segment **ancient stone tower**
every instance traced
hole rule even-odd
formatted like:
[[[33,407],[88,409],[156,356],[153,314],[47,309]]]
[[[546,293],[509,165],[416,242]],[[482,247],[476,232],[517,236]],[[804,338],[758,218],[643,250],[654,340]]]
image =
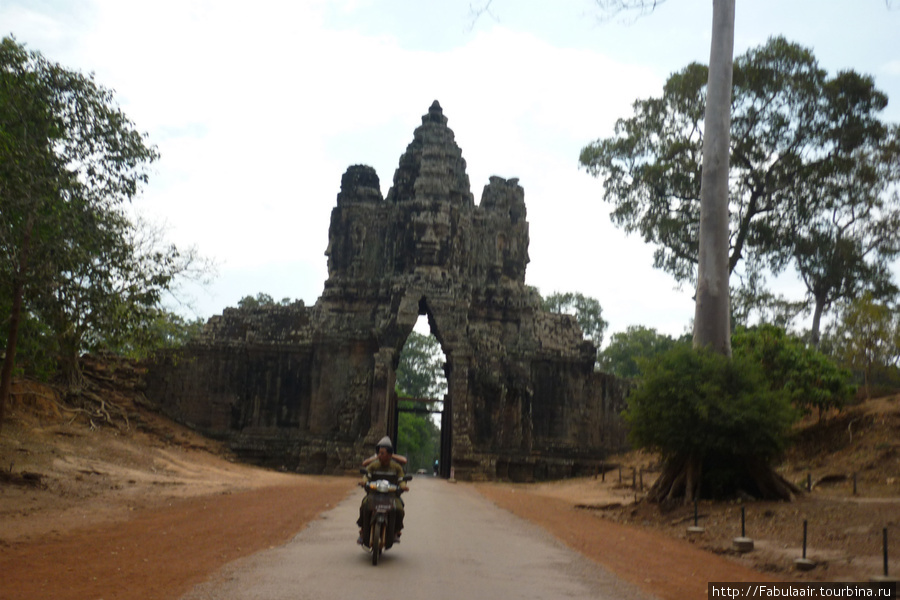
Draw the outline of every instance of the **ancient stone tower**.
[[[400,161],[386,199],[382,197],[378,176],[370,166],[351,166],[343,176],[331,218],[328,249],[328,277],[321,296],[312,308],[302,305],[227,310],[207,323],[203,337],[181,354],[159,362],[150,373],[150,394],[168,414],[209,434],[226,438],[237,452],[254,461],[304,472],[328,473],[353,471],[381,436],[396,433],[397,399],[394,388],[400,353],[420,314],[425,316],[443,351],[448,388],[442,419],[442,474],[447,477],[452,467],[457,478],[543,479],[592,472],[608,452],[624,444],[617,417],[622,397],[613,378],[593,372],[595,347],[584,339],[574,317],[543,312],[538,294],[524,285],[529,239],[523,188],[515,181],[492,177],[475,205],[463,157],[438,103],[433,103]]]

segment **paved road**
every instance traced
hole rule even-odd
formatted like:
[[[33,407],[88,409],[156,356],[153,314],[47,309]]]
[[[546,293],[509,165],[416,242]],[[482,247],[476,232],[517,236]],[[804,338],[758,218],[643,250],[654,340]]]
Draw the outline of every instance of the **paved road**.
[[[370,556],[354,544],[357,534],[355,522],[362,491],[350,496],[313,523],[283,547],[274,548],[229,565],[209,582],[195,588],[182,600],[252,600],[347,600],[440,599],[647,600],[645,595],[564,546],[538,528],[494,506],[468,486],[420,476],[410,483],[411,492],[406,495],[407,511],[403,541],[384,554],[377,567],[372,567]]]

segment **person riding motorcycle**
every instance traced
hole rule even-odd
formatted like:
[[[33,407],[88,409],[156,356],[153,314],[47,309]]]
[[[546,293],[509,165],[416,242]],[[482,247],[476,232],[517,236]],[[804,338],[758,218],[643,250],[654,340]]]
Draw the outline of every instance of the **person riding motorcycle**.
[[[393,460],[393,446],[389,437],[385,435],[375,446],[377,460],[370,462],[366,467],[367,473],[363,483],[369,479],[378,479],[376,473],[384,473],[394,476],[399,484],[402,491],[408,491],[408,487],[403,480],[404,474],[402,466]],[[360,508],[357,524],[360,528],[357,543],[361,545],[365,543],[363,532],[364,524],[370,523],[372,508],[372,497],[368,494],[363,498]],[[403,526],[403,519],[405,514],[403,502],[398,495],[394,500],[394,506],[396,518],[396,530],[394,543],[398,543]]]

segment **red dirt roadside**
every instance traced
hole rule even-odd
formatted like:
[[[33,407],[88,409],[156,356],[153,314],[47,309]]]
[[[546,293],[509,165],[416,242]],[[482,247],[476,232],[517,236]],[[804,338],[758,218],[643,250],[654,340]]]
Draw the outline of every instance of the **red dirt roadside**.
[[[31,542],[15,543],[0,548],[0,599],[5,600],[88,600],[99,599],[158,600],[178,598],[228,562],[286,542],[320,513],[344,498],[355,482],[348,478],[324,477],[303,477],[295,484],[233,493],[174,500],[167,506],[139,511],[130,519],[42,537]]]
[[[298,476],[295,483],[246,491],[172,500],[165,506],[136,511],[132,518],[59,533],[49,533],[32,541],[16,542],[0,547],[0,571],[3,575],[0,597],[4,600],[31,600],[42,598],[65,600],[104,599],[153,600],[178,598],[230,561],[288,541],[317,515],[345,497],[356,486],[354,478]],[[761,574],[657,533],[604,520],[576,508],[565,500],[518,492],[506,486],[481,484],[476,488],[499,506],[544,527],[563,542],[627,580],[666,600],[705,597],[707,581],[771,580]]]
[[[700,550],[687,542],[665,536],[653,531],[598,518],[586,510],[575,508],[571,501],[518,491],[513,486],[495,485],[479,485],[477,490],[502,508],[539,525],[571,548],[603,566],[620,577],[665,600],[681,600],[707,597],[707,582],[778,581],[771,576],[744,567],[728,559]]]
[[[257,469],[234,461],[220,445],[152,413],[134,413],[130,428],[90,428],[61,414],[44,389],[18,394],[0,438],[0,600],[169,600],[178,598],[231,561],[288,541],[319,515],[356,490],[356,477],[304,476]],[[815,448],[794,458],[788,475],[795,479],[810,472],[820,483],[812,494],[793,503],[750,503],[754,536],[761,542],[751,558],[728,556],[733,533],[724,520],[733,520],[734,505],[704,505],[704,540],[684,540],[685,509],[662,513],[653,507],[629,504],[634,490],[590,480],[548,484],[474,484],[477,490],[500,507],[544,528],[568,546],[657,597],[669,600],[705,597],[708,581],[822,580],[856,581],[878,571],[881,527],[896,527],[900,460],[900,396],[830,420],[815,440],[834,429],[834,436],[824,438],[825,449],[840,449],[840,454]],[[790,566],[798,552],[795,528],[805,518],[818,525],[811,550],[822,565],[809,575],[799,576]],[[846,497],[846,481],[833,475],[860,472],[861,496]],[[622,508],[601,511],[580,509],[620,503]],[[851,445],[845,420],[855,425]]]

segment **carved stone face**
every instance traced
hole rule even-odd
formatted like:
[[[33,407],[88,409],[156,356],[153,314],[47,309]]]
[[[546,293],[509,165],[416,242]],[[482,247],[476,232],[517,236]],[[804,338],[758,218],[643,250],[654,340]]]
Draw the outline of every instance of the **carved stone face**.
[[[449,255],[450,237],[450,221],[449,212],[446,207],[441,207],[434,210],[428,210],[423,207],[411,214],[411,228],[416,265],[435,266],[443,264]]]

